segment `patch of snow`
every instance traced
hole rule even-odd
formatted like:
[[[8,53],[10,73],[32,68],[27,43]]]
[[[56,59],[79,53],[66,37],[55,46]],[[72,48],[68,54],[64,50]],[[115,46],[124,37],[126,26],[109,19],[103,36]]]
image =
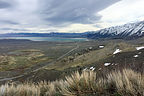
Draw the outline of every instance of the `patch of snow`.
[[[116,50],[113,54],[116,54],[122,51],[123,50],[117,49]]]
[[[139,50],[144,49],[144,46],[140,46],[142,47],[136,47],[136,50]]]
[[[94,67],[90,67],[90,70],[94,71],[96,69]]]
[[[104,66],[108,66],[112,63],[105,63]]]
[[[139,57],[137,56],[139,55],[134,55],[135,58]]]
[[[104,46],[100,45],[99,48],[104,48]]]
[[[95,67],[90,67],[90,70],[94,68]]]
[[[85,71],[88,69],[86,68],[84,69],[82,70]]]
[[[90,51],[92,48],[93,47],[89,47]]]
[[[94,68],[91,70],[94,71],[96,69]]]

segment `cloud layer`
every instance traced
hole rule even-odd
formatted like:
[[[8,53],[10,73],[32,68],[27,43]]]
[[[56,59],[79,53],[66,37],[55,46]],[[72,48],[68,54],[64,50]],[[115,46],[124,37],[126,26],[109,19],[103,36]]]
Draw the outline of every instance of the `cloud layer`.
[[[112,26],[119,25],[131,22],[135,22],[137,21],[144,20],[144,11],[141,10],[144,10],[144,0],[121,0],[121,1],[116,3],[109,7],[105,9],[98,13],[102,16],[101,20],[102,22],[106,22],[108,26],[109,25]]]
[[[116,22],[114,21],[116,18],[117,22],[121,22],[122,18],[117,16],[121,16],[121,14],[128,17],[128,15],[131,12],[131,16],[133,13],[130,9],[134,7],[131,6],[135,6],[134,8],[137,8],[133,11],[135,12],[139,9],[138,5],[144,3],[143,0],[0,0],[0,33],[13,32],[49,32],[53,31],[64,32],[81,32],[91,30],[98,30],[99,28],[103,28],[107,26],[104,26],[112,23],[110,22]],[[144,12],[137,11],[139,12],[137,16],[141,16],[142,16]],[[136,16],[136,15],[130,18],[130,20],[132,20],[137,17]],[[126,15],[122,13],[126,13],[129,12]],[[122,11],[122,10],[126,10],[127,11]],[[129,21],[127,20],[122,20],[125,21]]]
[[[65,24],[70,23],[74,23],[89,24],[94,23],[99,20],[100,20],[101,16],[96,13],[104,9],[119,0],[40,0],[40,8],[39,14],[42,18],[43,19],[52,24],[57,25]]]

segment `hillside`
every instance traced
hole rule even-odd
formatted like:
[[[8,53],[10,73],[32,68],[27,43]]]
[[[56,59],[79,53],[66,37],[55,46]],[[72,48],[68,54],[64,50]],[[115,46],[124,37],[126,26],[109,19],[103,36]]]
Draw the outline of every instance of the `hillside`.
[[[95,71],[100,70],[100,72],[104,70],[107,71],[111,71],[119,69],[127,68],[131,68],[137,71],[142,72],[143,72],[144,66],[143,67],[144,53],[144,49],[137,50],[136,48],[138,47],[143,48],[144,44],[144,42],[139,42],[139,40],[126,41],[120,40],[107,40],[103,41],[98,41],[80,42],[78,43],[79,47],[75,50],[62,58],[56,62],[52,64],[46,64],[48,65],[36,71],[32,72],[29,74],[27,74],[21,78],[16,79],[16,80],[21,81],[31,81],[38,82],[42,80],[46,80],[51,81],[58,79],[64,78],[64,76],[68,75],[77,70],[81,70],[93,68]],[[118,48],[119,50],[121,52],[118,52]],[[108,64],[106,67],[105,64]],[[59,51],[61,50],[63,49],[59,49]]]
[[[62,78],[66,75],[68,75],[72,72],[78,70],[82,70],[86,68],[94,67],[96,71],[97,70],[107,70],[121,68],[124,66],[129,68],[129,66],[133,67],[137,66],[135,69],[142,71],[144,66],[141,65],[143,65],[144,55],[144,49],[138,50],[135,48],[139,47],[143,47],[144,43],[142,38],[135,40],[105,40],[101,41],[97,40],[96,41],[76,42],[46,42],[26,41],[18,41],[12,40],[10,43],[9,40],[4,40],[0,41],[1,46],[0,49],[0,60],[1,58],[0,67],[0,72],[1,80],[8,80],[12,77],[16,76],[20,78],[18,78],[12,79],[15,81],[19,81],[21,82],[29,80],[39,82],[37,81],[46,80],[51,80],[51,81]],[[105,63],[109,63],[111,64],[107,67],[104,66]],[[121,51],[120,52],[116,54],[112,54],[117,50]],[[53,74],[53,76],[50,75]],[[8,79],[3,79],[6,78]]]

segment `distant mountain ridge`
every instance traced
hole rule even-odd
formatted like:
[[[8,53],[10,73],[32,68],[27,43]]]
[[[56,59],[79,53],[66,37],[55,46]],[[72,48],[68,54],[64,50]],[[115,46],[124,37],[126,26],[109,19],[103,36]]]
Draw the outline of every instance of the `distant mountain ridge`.
[[[125,24],[120,26],[116,26],[102,29],[97,31],[90,31],[82,33],[60,33],[56,32],[46,33],[14,33],[0,34],[0,37],[55,37],[70,38],[81,38],[96,39],[106,38],[115,39],[134,39],[139,38],[144,36],[144,21],[139,21],[141,22],[131,23]]]
[[[61,33],[54,32],[50,33],[14,33],[0,34],[0,37],[56,37],[69,38],[86,38],[87,37],[86,33]]]
[[[144,21],[140,21],[142,22],[130,23],[119,26],[111,27],[103,29],[96,31],[89,32],[89,35],[88,33],[87,37],[92,39],[105,38],[129,38],[133,39],[138,38],[144,36]]]

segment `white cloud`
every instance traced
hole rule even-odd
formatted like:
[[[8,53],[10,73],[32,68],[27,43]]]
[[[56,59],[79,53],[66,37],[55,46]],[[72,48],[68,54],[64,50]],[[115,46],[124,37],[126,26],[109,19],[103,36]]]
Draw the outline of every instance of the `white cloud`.
[[[144,0],[123,0],[119,2],[118,2],[107,8],[99,12],[100,15],[102,15],[101,22],[107,23],[108,26],[113,26],[123,24],[130,22],[138,21],[140,20],[144,20]]]

